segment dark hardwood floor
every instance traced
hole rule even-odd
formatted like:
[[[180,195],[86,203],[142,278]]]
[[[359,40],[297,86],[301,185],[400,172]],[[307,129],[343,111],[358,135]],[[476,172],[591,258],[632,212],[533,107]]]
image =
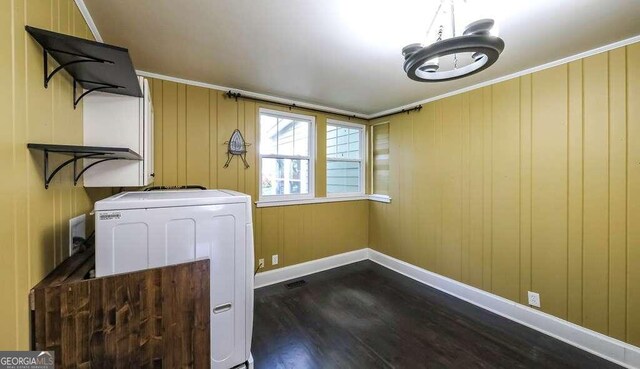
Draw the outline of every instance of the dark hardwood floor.
[[[253,342],[252,351],[257,369],[294,368],[500,368],[619,368],[616,365],[572,346],[414,281],[369,261],[365,261],[305,277],[306,285],[292,289],[279,284],[256,290]]]

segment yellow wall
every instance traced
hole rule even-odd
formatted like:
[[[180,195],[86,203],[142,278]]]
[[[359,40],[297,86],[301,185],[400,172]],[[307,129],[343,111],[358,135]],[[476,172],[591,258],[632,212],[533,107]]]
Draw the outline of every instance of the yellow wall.
[[[250,194],[253,200],[257,199],[259,177],[256,152],[258,139],[258,108],[263,107],[288,111],[282,107],[256,104],[250,101],[230,99],[221,91],[160,80],[152,80],[152,95],[155,114],[155,185],[172,186],[190,184],[204,185],[209,188],[231,189]],[[264,271],[366,247],[368,243],[368,205],[365,201],[357,201],[264,208],[254,208],[254,224],[256,259],[265,258],[265,267]],[[326,197],[326,115],[295,109],[295,113],[315,116],[317,133],[316,197]],[[226,142],[235,128],[240,129],[246,141],[251,144],[247,157],[250,168],[245,170],[238,158],[234,158],[229,167],[223,168],[226,158]],[[279,265],[271,267],[271,257],[274,253],[279,255]],[[343,120],[342,116],[328,117]]]
[[[390,185],[391,204],[358,201],[255,209],[256,258],[265,257],[268,271],[272,254],[280,254],[280,267],[369,246],[382,252],[524,304],[527,290],[540,291],[543,311],[640,346],[640,129],[640,45],[636,44],[575,62],[427,104],[421,112],[390,117]],[[70,169],[59,174],[48,191],[43,186],[41,154],[28,152],[26,142],[82,143],[82,107],[72,110],[70,78],[63,72],[55,77],[47,90],[42,85],[42,51],[24,31],[24,24],[88,38],[92,37],[73,0],[16,0],[0,2],[0,85],[1,162],[0,237],[3,241],[0,262],[0,292],[8,302],[0,305],[0,349],[28,348],[28,317],[27,296],[29,288],[67,256],[67,218],[90,211],[92,203],[109,192],[72,187]],[[229,188],[257,196],[258,180],[256,157],[258,103],[224,98],[224,92],[157,80],[152,81],[155,112],[156,185],[202,184],[211,188]],[[228,169],[221,168],[226,158],[224,143],[236,127],[252,145],[248,157],[251,168],[245,171],[235,158]],[[318,146],[316,169],[316,196],[325,196],[325,115],[296,110],[316,117]]]
[[[374,249],[435,272],[524,304],[528,290],[540,292],[542,311],[640,346],[640,43],[427,104],[419,113],[397,115],[390,118],[391,204],[370,203],[370,244]]]
[[[3,178],[0,182],[0,278],[0,294],[3,298],[0,308],[0,350],[27,349],[29,344],[28,303],[28,290],[68,255],[68,218],[90,211],[92,204],[90,197],[81,186],[73,187],[70,168],[59,173],[48,191],[44,189],[41,153],[32,153],[25,147],[28,142],[82,144],[82,105],[74,112],[72,101],[72,84],[69,76],[64,72],[56,75],[46,90],[43,85],[42,49],[24,30],[25,25],[48,29],[85,38],[93,38],[73,0],[0,1],[0,154],[0,172]],[[93,195],[101,197],[100,191],[93,191]],[[61,159],[54,157],[54,165]],[[53,61],[49,67],[57,65]]]

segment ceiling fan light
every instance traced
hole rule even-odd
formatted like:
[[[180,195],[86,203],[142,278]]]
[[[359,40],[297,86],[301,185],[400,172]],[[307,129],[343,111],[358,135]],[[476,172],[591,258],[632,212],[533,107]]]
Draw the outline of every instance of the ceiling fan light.
[[[463,35],[489,35],[491,30],[495,23],[493,19],[487,19],[481,19],[473,22],[468,25],[464,30]]]
[[[420,71],[425,72],[432,73],[436,72],[439,68],[439,65],[437,64],[426,64],[418,68]]]
[[[405,46],[402,51],[405,60],[403,66],[404,71],[410,79],[421,82],[440,82],[449,81],[469,76],[482,71],[494,64],[498,59],[504,48],[504,41],[491,32],[496,22],[490,18],[483,18],[470,23],[465,27],[458,27],[467,23],[466,20],[460,24],[456,23],[456,13],[464,15],[459,20],[465,19],[471,14],[467,7],[463,8],[461,13],[454,10],[456,0],[440,0],[440,4],[427,30],[427,39],[431,40],[434,36],[436,41],[424,46],[416,43]],[[465,28],[463,33],[456,32],[456,25],[458,29]],[[439,61],[445,56],[444,63]]]
[[[460,36],[440,41],[422,48],[405,57],[404,69],[410,79],[421,82],[443,82],[465,77],[479,72],[489,67],[496,62],[504,47],[504,42],[502,39],[488,35],[472,35]],[[445,56],[470,52],[474,61],[470,64],[454,68],[449,70],[435,69],[429,66],[433,65],[432,60]]]
[[[484,55],[484,54],[480,52],[476,52],[472,55],[472,59],[475,61],[479,61]]]
[[[409,58],[412,55],[419,50],[423,48],[422,44],[418,43],[414,43],[406,46],[402,49],[402,54],[405,58],[405,60]]]

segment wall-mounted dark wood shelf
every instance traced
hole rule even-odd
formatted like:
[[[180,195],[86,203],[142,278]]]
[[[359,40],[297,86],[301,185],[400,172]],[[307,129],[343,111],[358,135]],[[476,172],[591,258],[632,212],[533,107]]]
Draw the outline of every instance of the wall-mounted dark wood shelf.
[[[73,79],[74,85],[74,109],[82,98],[93,91],[99,91],[129,96],[142,97],[142,92],[130,57],[127,49],[28,26],[24,26],[26,30],[43,48],[44,75],[44,85],[46,89],[50,80],[58,72],[63,69],[67,71]],[[49,55],[58,62],[59,66],[49,73],[48,60]],[[86,90],[77,97],[76,88],[78,84]]]
[[[103,162],[115,160],[142,160],[142,156],[128,148],[108,147],[83,146],[67,145],[45,144],[29,143],[27,147],[34,150],[39,150],[44,152],[44,171],[45,189],[47,189],[52,179],[61,169],[73,162],[74,174],[74,185],[76,185],[82,174],[92,167]],[[70,156],[72,157],[61,164],[49,174],[49,153],[53,153]],[[82,159],[95,159],[95,161],[78,171],[77,162]]]

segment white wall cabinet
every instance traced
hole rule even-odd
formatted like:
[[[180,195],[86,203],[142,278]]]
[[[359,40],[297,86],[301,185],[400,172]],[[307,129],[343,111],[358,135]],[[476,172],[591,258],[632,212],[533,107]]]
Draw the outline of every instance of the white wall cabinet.
[[[154,172],[153,151],[153,123],[154,119],[152,101],[148,81],[140,76],[139,80],[143,94],[143,98],[95,92],[84,97],[83,108],[84,146],[122,147],[131,149],[143,157],[143,161],[114,160],[98,164],[87,170],[83,176],[84,187],[137,187],[146,186],[153,183]],[[94,161],[86,158],[84,162],[85,167]]]

